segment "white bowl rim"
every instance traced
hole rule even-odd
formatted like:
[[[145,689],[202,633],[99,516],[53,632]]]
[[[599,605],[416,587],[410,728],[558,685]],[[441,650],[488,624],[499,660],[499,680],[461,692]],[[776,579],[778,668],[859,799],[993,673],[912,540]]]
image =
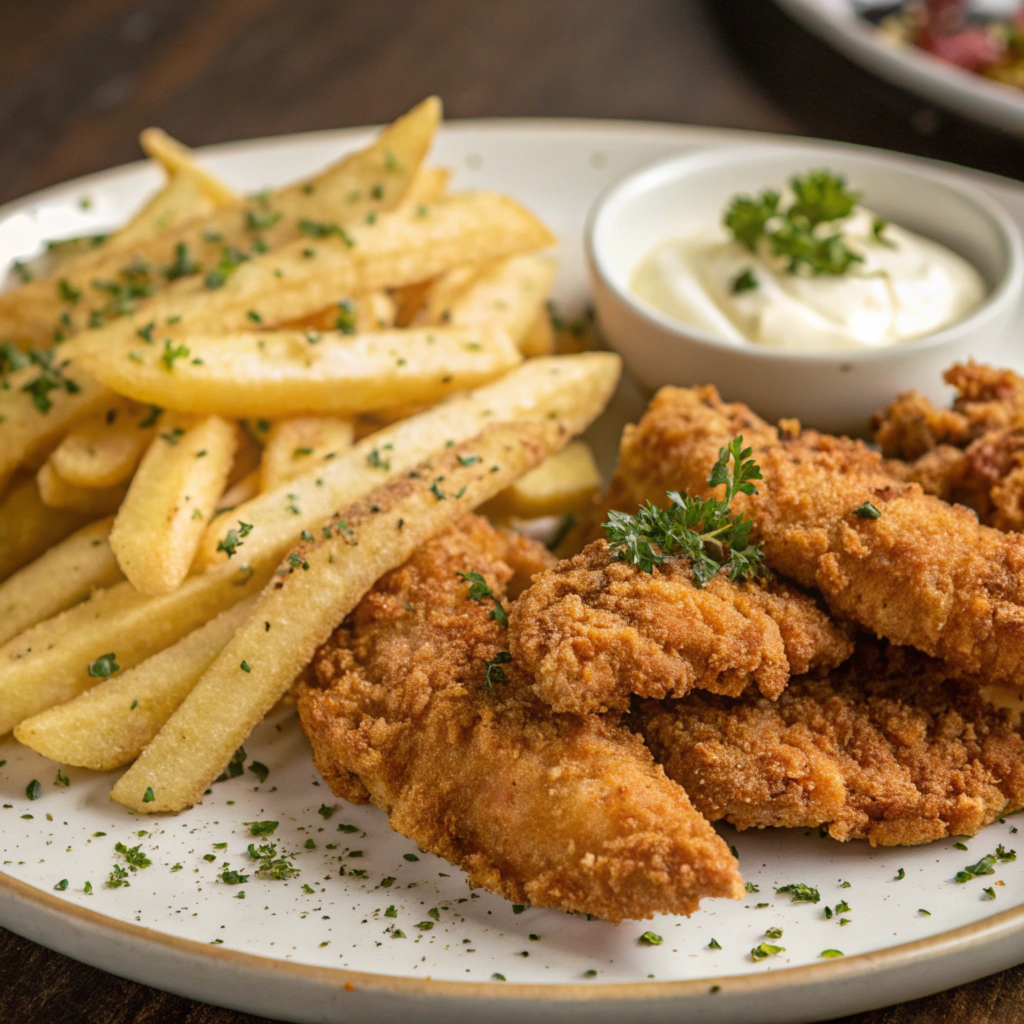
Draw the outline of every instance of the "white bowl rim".
[[[1019,302],[1024,286],[1024,240],[1016,223],[1000,202],[974,184],[959,181],[947,171],[912,156],[866,147],[849,146],[810,139],[796,139],[794,145],[769,142],[717,147],[663,157],[626,173],[606,188],[595,201],[588,214],[584,230],[585,251],[590,270],[618,300],[640,318],[683,341],[754,359],[841,365],[894,358],[917,351],[938,348],[961,339],[965,333],[985,328],[986,323],[1004,312],[1007,304]],[[739,343],[684,324],[635,297],[626,283],[609,271],[595,238],[600,220],[613,200],[644,177],[654,177],[679,164],[684,171],[749,157],[793,154],[796,160],[805,151],[821,152],[823,167],[831,160],[850,158],[862,164],[875,164],[884,170],[911,171],[965,198],[993,225],[1003,242],[1007,267],[984,300],[970,315],[930,334],[896,344],[874,347],[811,351],[745,342]]]

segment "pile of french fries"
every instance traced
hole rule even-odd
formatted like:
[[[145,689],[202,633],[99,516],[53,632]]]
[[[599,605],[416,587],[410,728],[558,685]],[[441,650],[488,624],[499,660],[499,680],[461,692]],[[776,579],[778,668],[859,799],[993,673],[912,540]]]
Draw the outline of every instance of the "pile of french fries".
[[[554,328],[547,307],[556,270],[549,230],[513,199],[496,193],[450,193],[448,171],[424,163],[440,120],[440,103],[431,97],[382,131],[374,142],[305,181],[244,199],[199,166],[188,149],[155,129],[143,133],[142,146],[166,171],[166,184],[126,226],[108,236],[55,243],[34,269],[17,265],[23,281],[0,299],[0,599],[0,729],[56,762],[106,771],[128,765],[111,797],[138,812],[179,811],[199,801],[252,729],[285,693],[318,648],[379,577],[474,507],[501,519],[570,513],[585,504],[599,484],[592,454],[576,436],[602,411],[619,377],[619,360],[609,353],[579,351],[578,335]]]

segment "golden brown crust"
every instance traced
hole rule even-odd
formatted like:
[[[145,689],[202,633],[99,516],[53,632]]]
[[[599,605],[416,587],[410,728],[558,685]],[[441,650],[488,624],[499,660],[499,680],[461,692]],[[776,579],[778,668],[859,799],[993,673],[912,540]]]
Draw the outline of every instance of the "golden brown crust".
[[[754,520],[754,539],[762,545],[770,567],[804,587],[819,589],[833,613],[859,623],[881,636],[948,660],[961,675],[985,675],[990,681],[1024,684],[1024,537],[981,526],[972,512],[925,494],[918,485],[899,483],[884,469],[879,456],[858,442],[805,431],[793,439],[780,440],[776,431],[748,411],[722,403],[714,389],[663,388],[637,427],[627,432],[607,503],[631,512],[642,500],[661,500],[669,488],[707,496],[706,476],[722,445],[741,432],[765,476],[755,496],[737,495],[733,507]],[[854,512],[867,501],[881,512],[880,518],[862,518]]]
[[[735,696],[754,682],[765,696],[777,697],[791,676],[816,667],[835,667],[853,652],[848,631],[831,621],[809,596],[784,583],[730,582],[722,575],[698,589],[688,559],[669,559],[648,573],[614,558],[604,540],[589,545],[582,553],[537,576],[511,610],[508,647],[520,669],[533,675],[533,691],[557,712],[589,713],[628,708],[631,693],[647,697],[683,696],[694,687]]]
[[[750,694],[737,700],[696,693],[681,701],[641,703],[634,720],[656,757],[710,820],[726,819],[741,829],[766,826],[809,827],[824,825],[838,841],[865,837],[874,845],[917,845],[950,835],[972,835],[997,818],[1024,805],[1024,741],[1007,716],[983,702],[974,685],[952,681],[943,666],[903,647],[882,652],[875,644],[862,644],[856,658],[826,678],[795,680],[775,703]]]
[[[743,889],[735,860],[722,841],[617,717],[556,715],[536,700],[515,663],[501,665],[505,676],[488,692],[485,667],[506,645],[505,631],[491,616],[491,600],[472,601],[458,572],[479,571],[500,601],[522,584],[522,576],[552,562],[540,546],[496,531],[480,518],[469,517],[380,581],[317,656],[299,704],[303,726],[313,745],[315,762],[334,791],[348,798],[368,797],[389,813],[391,827],[466,869],[470,881],[519,902],[589,913],[612,921],[647,917],[657,912],[691,913],[705,896],[741,896]]]
[[[945,380],[959,391],[951,410],[937,409],[915,391],[900,396],[872,420],[876,437],[889,461],[885,467],[901,480],[919,483],[927,493],[968,505],[977,512],[981,521],[1000,530],[1024,530],[1024,380],[1013,372],[969,363],[952,367],[945,375]]]

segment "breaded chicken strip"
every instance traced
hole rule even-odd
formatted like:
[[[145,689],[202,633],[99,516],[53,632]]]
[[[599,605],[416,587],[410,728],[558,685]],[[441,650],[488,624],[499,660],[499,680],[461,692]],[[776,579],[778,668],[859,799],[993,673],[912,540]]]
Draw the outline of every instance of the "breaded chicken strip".
[[[882,651],[876,642],[867,642],[854,659],[826,678],[794,680],[775,703],[751,694],[736,700],[695,693],[682,701],[642,702],[634,720],[655,756],[710,820],[725,819],[739,828],[826,826],[837,840],[865,838],[873,845],[916,845],[951,835],[972,835],[1001,815],[1024,806],[1024,742],[1006,715],[983,702],[975,685],[951,681],[944,666],[904,647]]]
[[[1024,687],[1024,537],[982,526],[971,511],[924,494],[919,485],[896,482],[883,468],[880,457],[860,443],[807,431],[784,438],[745,408],[723,403],[714,388],[662,388],[637,427],[626,428],[618,468],[606,501],[611,508],[633,511],[643,499],[663,502],[668,488],[708,496],[707,474],[722,447],[741,432],[763,474],[756,496],[737,495],[732,507],[753,520],[753,540],[761,545],[771,568],[802,586],[818,588],[834,614],[864,625],[878,635],[948,661],[957,673]]]
[[[956,387],[959,393],[950,410],[937,409],[916,391],[901,395],[873,420],[874,433],[887,459],[886,468],[900,480],[920,483],[925,491],[949,501],[956,501],[974,508],[982,522],[1002,530],[1024,531],[1024,379],[1012,372],[971,363],[953,366],[945,375],[946,381]]]
[[[777,698],[791,676],[818,667],[834,668],[853,652],[848,631],[833,622],[810,597],[783,583],[732,582],[720,575],[698,590],[688,559],[669,559],[649,573],[615,558],[605,541],[596,541],[575,557],[538,576],[513,606],[509,620],[508,646],[518,667],[533,675],[533,691],[558,712],[586,713],[629,708],[631,693],[647,697],[683,696],[695,687],[737,697],[751,682],[767,697]]]
[[[554,715],[530,693],[529,680],[508,657],[506,630],[490,613],[552,560],[545,550],[529,540],[496,531],[482,518],[469,517],[378,583],[318,654],[299,700],[302,724],[313,745],[315,763],[335,794],[356,801],[369,799],[389,813],[391,828],[467,870],[471,886],[482,886],[517,902],[589,913],[616,922],[662,912],[690,914],[705,896],[739,897],[744,892],[735,858],[677,785],[668,780],[644,746],[615,716]],[[495,597],[470,598],[470,585],[459,573],[480,572]]]

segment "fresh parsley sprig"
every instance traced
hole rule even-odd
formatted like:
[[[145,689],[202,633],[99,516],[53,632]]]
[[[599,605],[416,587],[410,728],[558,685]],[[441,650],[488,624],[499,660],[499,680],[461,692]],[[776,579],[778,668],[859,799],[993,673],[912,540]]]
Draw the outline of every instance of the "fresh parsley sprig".
[[[863,262],[863,258],[849,248],[839,232],[824,236],[815,233],[816,227],[846,218],[851,215],[861,195],[849,189],[844,178],[826,170],[813,170],[805,174],[795,176],[789,181],[796,200],[787,208],[781,210],[779,193],[767,189],[755,197],[741,195],[734,197],[723,218],[725,226],[736,240],[755,253],[763,239],[767,242],[773,255],[789,259],[788,271],[794,275],[804,269],[813,275],[842,276],[855,264]]]
[[[682,492],[669,491],[670,507],[662,509],[647,501],[635,516],[612,510],[603,526],[609,546],[619,559],[650,573],[655,566],[673,557],[688,557],[692,562],[695,584],[699,589],[725,568],[731,581],[767,576],[762,549],[750,544],[751,520],[732,512],[731,503],[737,494],[757,494],[753,481],[762,479],[760,468],[751,457],[752,449],[743,447],[741,435],[722,448],[708,478],[709,486],[725,485],[725,500],[693,498]]]

